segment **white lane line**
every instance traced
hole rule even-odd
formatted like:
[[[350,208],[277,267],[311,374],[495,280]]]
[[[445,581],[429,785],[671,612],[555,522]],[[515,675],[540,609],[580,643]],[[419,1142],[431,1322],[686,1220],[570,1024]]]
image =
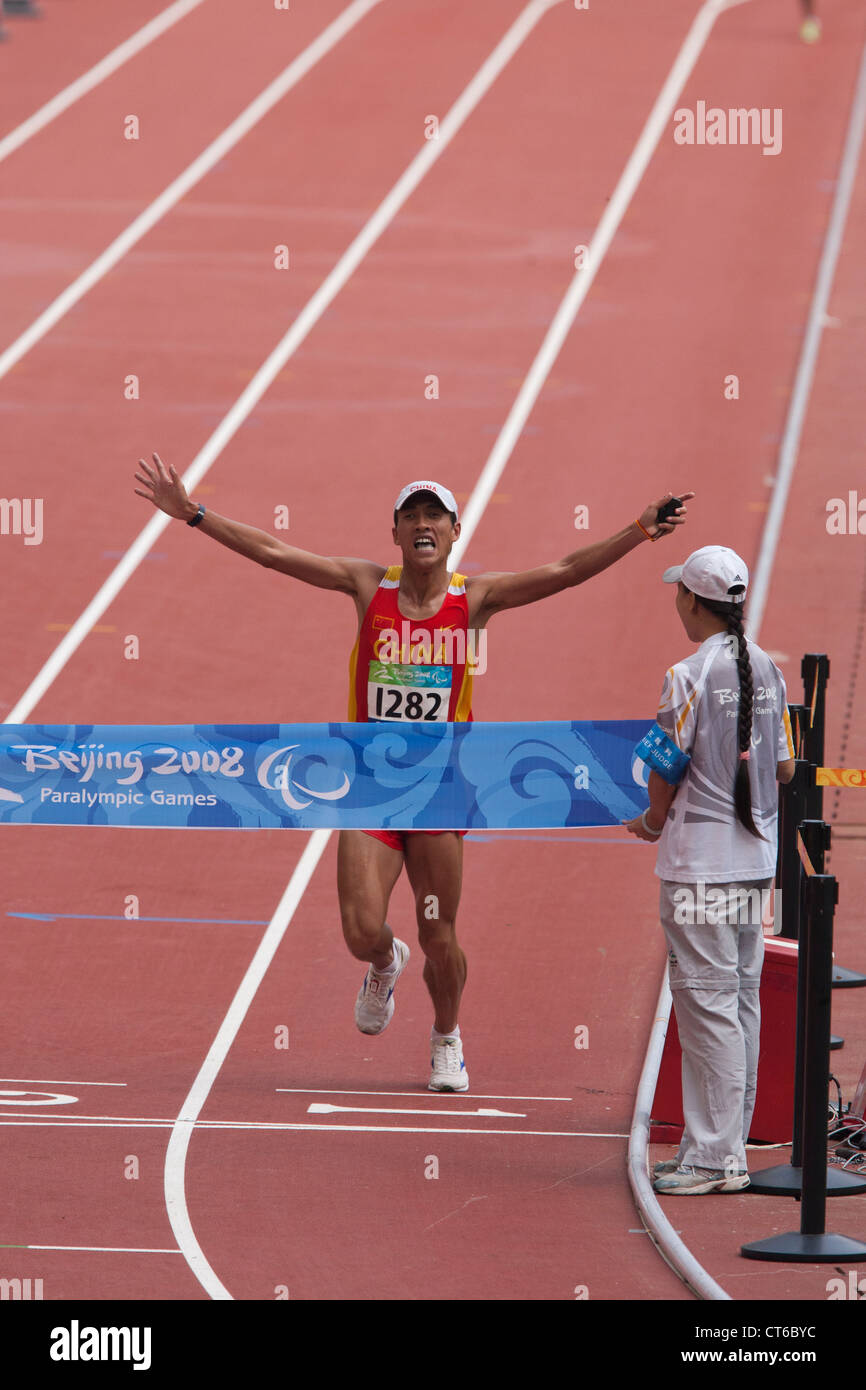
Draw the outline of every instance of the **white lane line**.
[[[174,1125],[174,1120],[154,1119],[148,1115],[68,1115],[64,1123],[58,1122],[51,1123],[47,1116],[32,1114],[29,1118],[35,1130],[46,1126],[52,1129],[75,1129],[76,1124],[84,1129],[119,1127],[129,1126],[129,1129],[146,1129],[149,1125],[156,1129]],[[14,1120],[25,1120],[24,1111],[0,1111],[0,1125],[6,1125]],[[21,1125],[15,1126],[21,1129]]]
[[[0,1248],[23,1248],[31,1250],[88,1252],[105,1253],[142,1253],[165,1254],[181,1254],[180,1249],[170,1248],[105,1247],[32,1244],[28,1244],[22,1247],[17,1246]]]
[[[0,163],[50,123],[194,9],[204,0],[177,0],[173,4],[146,24],[85,73],[62,90],[27,119],[0,140]]]
[[[806,330],[780,449],[771,501],[761,541],[756,571],[750,588],[747,632],[755,641],[763,619],[778,544],[796,463],[832,287],[846,223],[866,124],[866,52],[864,48],[835,193],[821,257]]]
[[[462,533],[451,553],[452,567],[457,568],[480,519],[501,478],[502,473],[589,290],[673,113],[676,102],[704,46],[720,10],[732,3],[745,3],[749,0],[707,0],[696,18],[656,100],[589,245],[583,268],[577,270],[549,328],[489,456],[475,490],[461,517]]]
[[[433,1100],[434,1096],[428,1096],[417,1091],[404,1092],[345,1089],[285,1088],[275,1088],[276,1093],[309,1095],[324,1094],[332,1095],[367,1096],[390,1098],[408,1097],[418,1100],[424,1099]],[[484,1100],[571,1102],[572,1097],[561,1097],[485,1095],[473,1093],[471,1097],[464,1096],[463,1099]]]
[[[274,915],[249,966],[172,1129],[165,1158],[164,1183],[166,1207],[173,1231],[189,1265],[198,1280],[213,1299],[226,1300],[232,1297],[210,1266],[194,1234],[187,1207],[185,1189],[185,1164],[191,1134],[217,1075],[308,884],[330,837],[330,832],[319,830],[312,833]]]
[[[83,1086],[126,1087],[128,1083],[113,1083],[89,1081],[59,1081],[43,1079],[15,1078],[8,1078],[0,1077],[0,1082],[15,1082],[23,1084],[55,1085],[68,1086]]]
[[[263,118],[380,0],[354,0],[271,84],[112,242],[0,356],[0,379],[74,307],[215,165],[260,122]]]
[[[182,476],[187,491],[193,491],[288,361],[445,149],[545,12],[563,0],[531,0],[440,123],[438,141],[427,141],[301,312]],[[4,720],[9,725],[23,722],[149,552],[171,519],[159,512],[151,518]],[[352,5],[343,18],[358,7]],[[367,10],[371,0],[362,0]]]
[[[573,1139],[605,1139],[628,1140],[630,1134],[617,1132],[549,1131],[491,1128],[422,1127],[402,1125],[258,1122],[240,1122],[189,1120],[184,1147],[188,1146],[188,1138],[194,1122],[196,1131],[272,1131],[289,1132],[410,1133],[505,1135],[521,1137],[563,1137]],[[33,1126],[33,1122],[0,1120],[0,1127],[87,1128],[177,1128],[179,1121],[166,1119],[152,1122],[53,1122],[45,1120]],[[232,1299],[230,1293],[213,1293],[203,1277],[207,1263],[203,1254],[196,1266],[192,1266],[192,1247],[188,1238],[178,1242],[192,1268],[213,1298]],[[211,1270],[213,1288],[223,1288]],[[172,1222],[176,1235],[178,1227]]]
[[[100,1127],[161,1128],[173,1126],[177,1120],[163,1117],[104,1116],[74,1114],[26,1112],[0,1112],[0,1126],[17,1121],[27,1121],[29,1127]],[[311,1105],[306,1113],[327,1114],[339,1112],[365,1114],[427,1115],[454,1118],[480,1117],[489,1118],[527,1118],[524,1113],[485,1109],[456,1111],[429,1109],[388,1109],[330,1106],[319,1108]],[[297,1125],[287,1121],[259,1121],[205,1120],[198,1118],[196,1128],[241,1129],[319,1128],[319,1125]],[[20,1123],[12,1127],[23,1127]]]
[[[307,1108],[307,1114],[330,1114],[339,1112],[344,1113],[414,1115],[450,1116],[456,1118],[474,1117],[497,1118],[528,1118],[524,1113],[508,1112],[490,1108],[480,1108],[476,1110],[440,1110],[428,1108],[413,1109],[392,1107],[344,1106],[327,1103],[312,1103]]]

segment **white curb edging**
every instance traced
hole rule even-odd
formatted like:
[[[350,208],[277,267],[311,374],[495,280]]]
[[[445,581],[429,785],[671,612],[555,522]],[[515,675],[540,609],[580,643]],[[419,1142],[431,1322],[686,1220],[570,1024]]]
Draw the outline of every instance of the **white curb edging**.
[[[672,1004],[672,1000],[665,966],[647,1051],[638,1089],[632,1123],[628,1154],[628,1175],[636,1206],[650,1237],[662,1256],[677,1275],[696,1297],[711,1301],[731,1300],[731,1296],[714,1281],[673,1229],[653,1192],[649,1175],[647,1154],[649,1141],[650,1118]]]

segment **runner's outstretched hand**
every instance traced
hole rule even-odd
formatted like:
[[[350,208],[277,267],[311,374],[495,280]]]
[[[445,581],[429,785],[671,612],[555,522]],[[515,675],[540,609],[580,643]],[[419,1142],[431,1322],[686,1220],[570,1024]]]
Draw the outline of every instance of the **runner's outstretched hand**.
[[[173,518],[184,520],[189,518],[192,507],[185,488],[175,468],[170,464],[167,469],[157,454],[153,453],[153,466],[140,459],[139,463],[146,477],[139,473],[135,474],[136,479],[144,485],[144,490],[136,488],[135,493],[144,498]]]
[[[686,519],[687,507],[683,504],[677,512],[666,521],[658,522],[658,514],[660,509],[676,495],[684,504],[696,495],[690,491],[676,494],[668,492],[656,503],[647,507],[640,516],[638,520],[639,524],[654,541],[672,533],[675,527],[683,525]]]

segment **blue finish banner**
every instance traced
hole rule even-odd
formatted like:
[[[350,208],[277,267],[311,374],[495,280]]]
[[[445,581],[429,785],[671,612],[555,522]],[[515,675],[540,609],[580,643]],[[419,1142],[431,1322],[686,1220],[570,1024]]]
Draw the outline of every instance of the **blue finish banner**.
[[[88,726],[0,725],[0,823],[27,824],[219,828],[345,828],[414,830],[590,827],[616,825],[647,808],[647,767],[635,756],[635,746],[651,725],[647,720],[605,722],[390,724],[382,722],[299,725]]]

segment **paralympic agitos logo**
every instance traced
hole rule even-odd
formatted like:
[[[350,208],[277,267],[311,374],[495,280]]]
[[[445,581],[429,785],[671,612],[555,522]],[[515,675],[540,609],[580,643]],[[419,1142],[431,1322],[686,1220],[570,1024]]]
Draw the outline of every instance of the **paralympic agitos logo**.
[[[290,775],[290,767],[296,752],[301,745],[295,744],[278,748],[264,758],[257,768],[257,780],[262,787],[270,791],[279,791],[284,804],[293,811],[304,809],[316,801],[336,801],[346,796],[351,784],[348,776],[344,771],[341,785],[333,790],[316,790],[303,784]],[[293,787],[309,799],[301,800],[294,794]],[[319,762],[326,763],[323,757]]]

